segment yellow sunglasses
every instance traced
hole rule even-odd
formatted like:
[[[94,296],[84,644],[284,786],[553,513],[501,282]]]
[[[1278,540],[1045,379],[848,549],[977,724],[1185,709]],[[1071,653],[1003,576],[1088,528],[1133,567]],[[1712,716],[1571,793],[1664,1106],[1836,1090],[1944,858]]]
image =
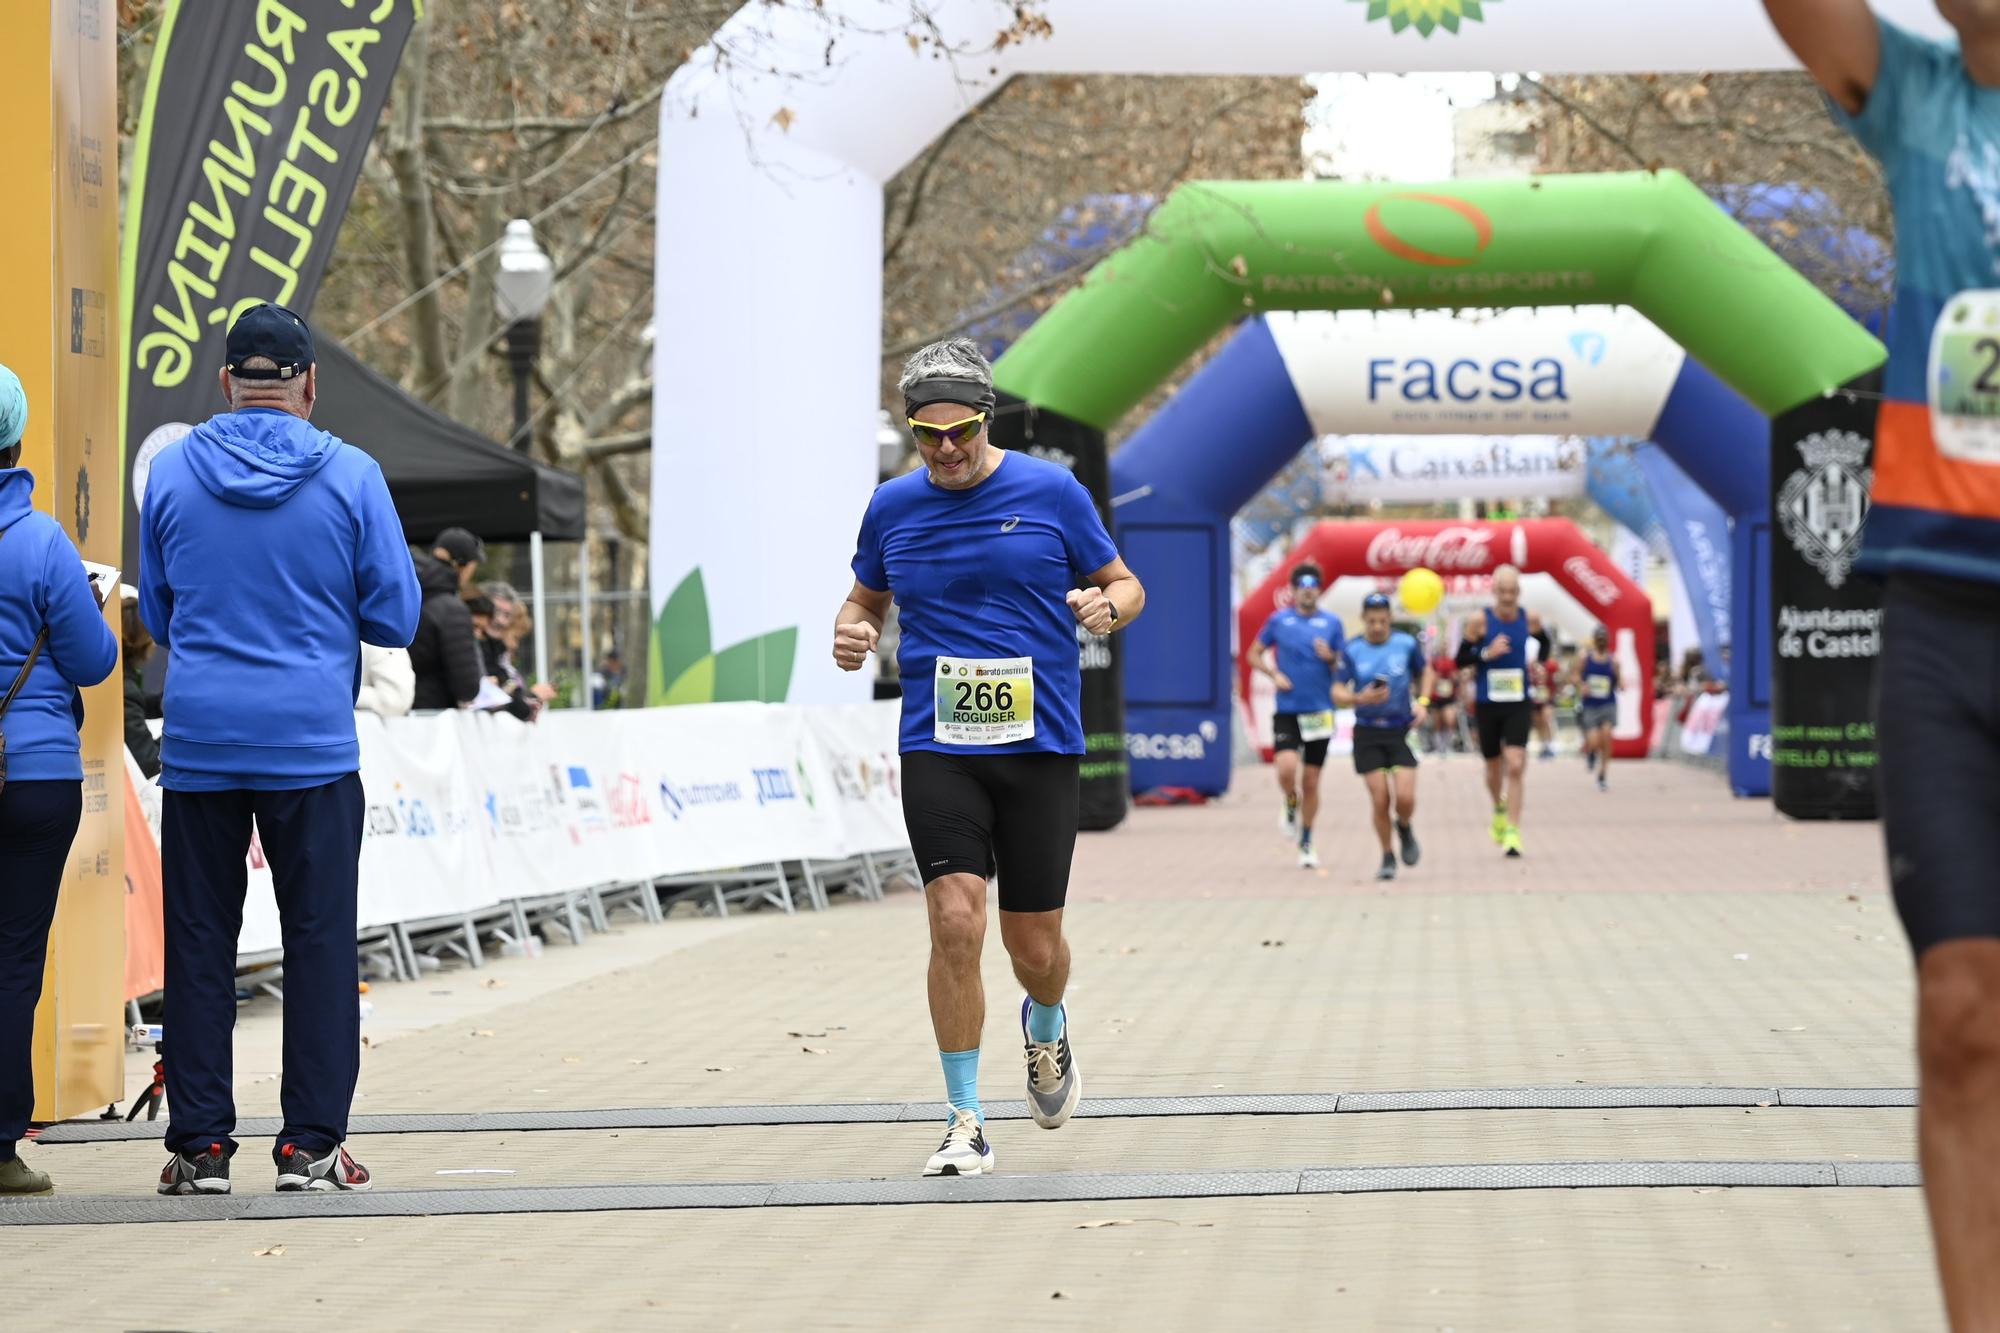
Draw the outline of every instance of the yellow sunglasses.
[[[963,444],[975,438],[984,427],[987,415],[984,411],[953,423],[938,425],[921,422],[913,418],[906,419],[914,438],[920,443],[940,446],[948,441],[954,444]]]

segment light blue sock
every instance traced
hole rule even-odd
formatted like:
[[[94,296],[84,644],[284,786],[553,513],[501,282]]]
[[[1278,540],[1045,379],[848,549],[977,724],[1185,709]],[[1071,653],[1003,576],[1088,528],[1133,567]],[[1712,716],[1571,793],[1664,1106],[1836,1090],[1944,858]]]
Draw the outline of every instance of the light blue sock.
[[[1030,1039],[1037,1042],[1051,1042],[1057,1040],[1062,1034],[1064,1023],[1062,1005],[1044,1006],[1030,997],[1027,1028]]]
[[[967,1051],[953,1052],[939,1051],[947,1088],[947,1099],[949,1107],[973,1111],[983,1125],[983,1119],[977,1089],[979,1050],[975,1048]]]

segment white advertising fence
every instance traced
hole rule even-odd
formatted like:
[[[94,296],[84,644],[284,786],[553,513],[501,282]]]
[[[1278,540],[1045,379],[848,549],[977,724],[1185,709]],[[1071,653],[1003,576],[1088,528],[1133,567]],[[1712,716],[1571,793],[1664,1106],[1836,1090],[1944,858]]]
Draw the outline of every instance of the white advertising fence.
[[[360,869],[359,924],[364,929],[463,915],[504,903],[617,884],[791,861],[824,861],[907,848],[901,811],[896,702],[814,706],[737,703],[594,713],[553,711],[531,726],[501,714],[452,713],[385,720],[358,714],[367,815]],[[252,842],[240,954],[269,954],[282,944],[270,872],[260,844]],[[145,782],[137,791],[156,840],[162,805],[157,787]]]

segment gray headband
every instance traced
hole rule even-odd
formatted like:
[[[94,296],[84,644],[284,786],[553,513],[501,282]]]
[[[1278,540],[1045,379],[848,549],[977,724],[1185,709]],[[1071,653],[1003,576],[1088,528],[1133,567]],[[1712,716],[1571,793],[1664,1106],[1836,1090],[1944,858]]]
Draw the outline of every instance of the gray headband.
[[[972,406],[991,414],[996,402],[996,395],[991,387],[971,380],[944,378],[933,378],[917,382],[905,389],[906,416],[912,416],[923,407],[939,403],[952,403]]]

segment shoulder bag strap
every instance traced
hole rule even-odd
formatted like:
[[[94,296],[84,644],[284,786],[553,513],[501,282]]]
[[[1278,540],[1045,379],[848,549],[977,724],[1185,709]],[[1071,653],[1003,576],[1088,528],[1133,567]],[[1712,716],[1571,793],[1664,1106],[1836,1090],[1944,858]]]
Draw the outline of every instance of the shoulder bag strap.
[[[8,690],[4,698],[0,700],[0,717],[4,717],[15,698],[24,686],[49,637],[49,628],[45,625],[36,638],[24,665]]]

